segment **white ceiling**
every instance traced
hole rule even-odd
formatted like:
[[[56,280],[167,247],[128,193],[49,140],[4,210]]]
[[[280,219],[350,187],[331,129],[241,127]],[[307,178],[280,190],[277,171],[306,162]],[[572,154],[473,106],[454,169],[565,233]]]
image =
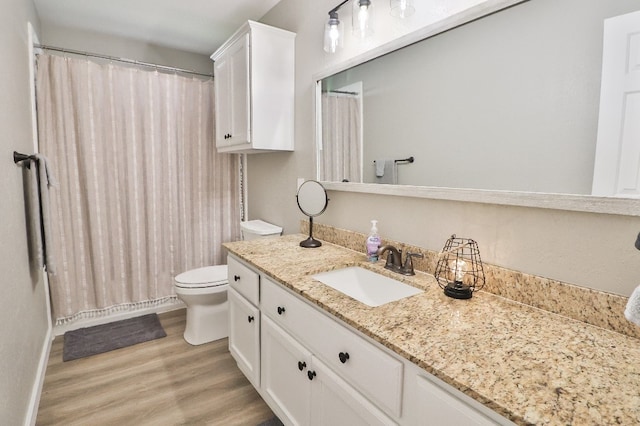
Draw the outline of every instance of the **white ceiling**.
[[[42,24],[87,30],[130,38],[153,44],[209,55],[214,52],[246,19],[259,20],[281,0],[33,0]]]

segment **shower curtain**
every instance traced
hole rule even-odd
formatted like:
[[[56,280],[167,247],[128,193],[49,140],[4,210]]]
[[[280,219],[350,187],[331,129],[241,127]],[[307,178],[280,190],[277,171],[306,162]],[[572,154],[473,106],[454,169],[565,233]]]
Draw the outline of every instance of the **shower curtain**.
[[[320,151],[320,179],[328,181],[342,181],[346,179],[351,182],[362,182],[362,140],[361,131],[360,100],[358,96],[354,95],[334,93],[322,93],[322,145]]]
[[[176,301],[172,278],[180,272],[197,267],[224,263],[222,242],[240,239],[240,156],[216,153],[214,137],[213,81],[168,74],[41,53],[38,58],[36,86],[40,151],[49,159],[60,185],[51,195],[53,249],[58,262],[57,274],[50,276],[52,306],[57,325],[81,318],[107,315],[112,312],[158,305]]]

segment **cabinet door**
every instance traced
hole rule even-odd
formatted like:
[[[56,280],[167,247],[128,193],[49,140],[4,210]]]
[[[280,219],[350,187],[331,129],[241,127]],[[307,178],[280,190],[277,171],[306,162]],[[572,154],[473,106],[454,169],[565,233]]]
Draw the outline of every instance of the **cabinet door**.
[[[429,419],[429,424],[437,425],[460,426],[468,426],[472,425],[485,426],[494,426],[498,424],[456,397],[425,377],[419,375],[415,377],[416,383],[415,397],[418,401],[419,413],[417,413],[417,419]]]
[[[262,323],[262,388],[265,399],[270,400],[270,404],[283,423],[308,426],[310,417],[310,395],[311,381],[308,376],[311,363],[311,354],[288,334],[269,318],[264,315]]]
[[[326,426],[353,426],[396,425],[394,422],[321,362],[314,356],[312,369],[313,377],[311,395],[312,399],[311,406],[311,425]]]
[[[251,142],[250,133],[250,96],[249,63],[249,39],[250,35],[246,34],[233,45],[229,53],[229,58],[231,66],[231,128],[230,132],[229,145],[237,145]]]
[[[215,62],[214,69],[215,103],[216,107],[215,116],[215,130],[216,146],[221,147],[228,146],[230,140],[229,136],[231,132],[231,80],[231,64],[229,56],[224,56]]]
[[[237,362],[239,368],[257,389],[260,385],[260,311],[240,295],[234,289],[228,289],[229,312],[229,349],[231,354]]]

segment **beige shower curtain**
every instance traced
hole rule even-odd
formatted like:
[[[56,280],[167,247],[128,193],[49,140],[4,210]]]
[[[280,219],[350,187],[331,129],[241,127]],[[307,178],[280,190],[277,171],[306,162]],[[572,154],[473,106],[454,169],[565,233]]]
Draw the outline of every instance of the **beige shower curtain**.
[[[58,265],[57,273],[50,276],[52,304],[57,323],[161,304],[174,301],[173,278],[178,273],[196,267],[224,263],[222,242],[239,239],[240,205],[239,157],[234,155],[217,154],[215,150],[214,131],[213,81],[99,63],[88,60],[41,54],[37,63],[37,99],[40,152],[48,157],[60,185],[51,195],[53,242]]]
[[[322,93],[322,145],[320,151],[320,179],[328,181],[342,181],[346,179],[351,182],[362,182],[362,145],[360,107],[360,99],[354,95],[330,93]]]

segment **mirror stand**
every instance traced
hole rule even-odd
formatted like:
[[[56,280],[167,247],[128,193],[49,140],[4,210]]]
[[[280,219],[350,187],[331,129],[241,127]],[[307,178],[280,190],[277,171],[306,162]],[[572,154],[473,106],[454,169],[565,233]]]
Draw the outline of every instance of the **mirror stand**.
[[[309,237],[306,239],[300,242],[300,246],[306,248],[316,248],[321,246],[322,244],[320,241],[313,238],[313,218],[311,215],[309,218]]]

